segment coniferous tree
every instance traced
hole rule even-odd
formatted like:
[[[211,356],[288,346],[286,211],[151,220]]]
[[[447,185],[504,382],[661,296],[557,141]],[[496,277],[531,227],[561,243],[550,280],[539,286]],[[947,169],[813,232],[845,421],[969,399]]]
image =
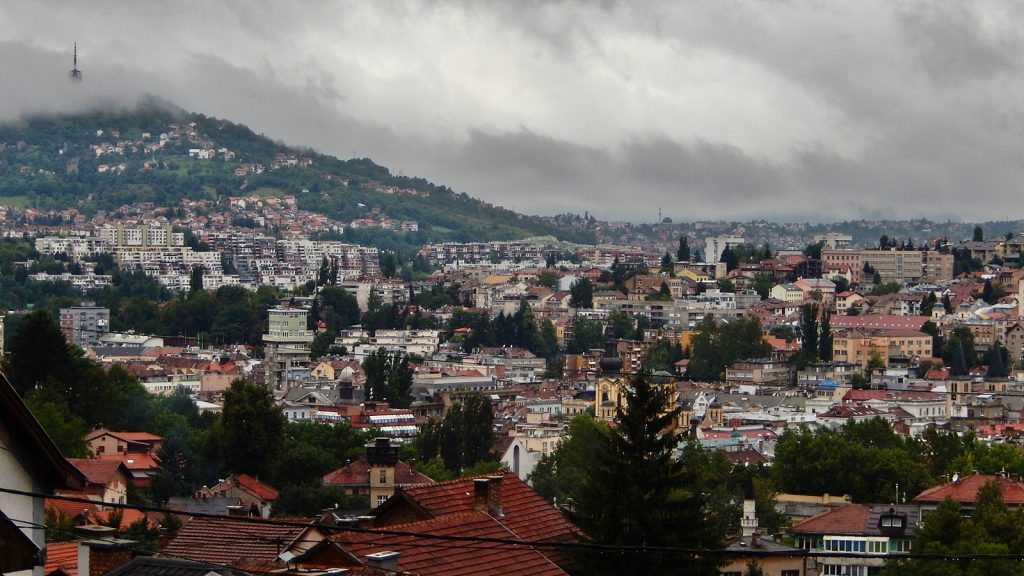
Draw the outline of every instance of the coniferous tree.
[[[818,306],[813,303],[806,303],[801,308],[801,337],[802,349],[808,356],[813,357],[818,356]]]
[[[723,535],[715,519],[715,512],[705,506],[704,495],[687,485],[685,466],[672,456],[680,437],[670,429],[681,410],[670,403],[672,387],[655,383],[649,371],[643,370],[630,379],[624,407],[618,414],[605,449],[598,452],[592,470],[580,491],[577,511],[580,525],[591,541],[607,545],[632,547],[653,546],[671,546],[695,549],[714,549],[721,546]],[[589,574],[717,574],[718,567],[714,559],[635,552],[588,553],[579,559]]]
[[[585,277],[581,277],[570,286],[570,300],[569,305],[573,308],[593,308],[593,286],[589,279]]]
[[[272,393],[264,387],[237,378],[224,393],[224,404],[222,415],[221,447],[225,466],[229,472],[242,472],[258,476],[267,472],[283,444],[286,420],[280,408],[274,404]]]
[[[690,261],[691,256],[687,238],[684,236],[680,236],[679,241],[679,246],[677,250],[676,259],[679,262],[686,262]]]
[[[830,323],[831,313],[828,309],[822,310],[821,319],[819,324],[818,347],[818,356],[821,361],[831,361],[833,356],[832,344],[833,340]]]
[[[670,253],[666,251],[662,257],[660,263],[660,272],[667,274],[671,274],[673,270],[672,258]]]
[[[727,246],[723,251],[719,261],[726,264],[727,271],[731,271],[739,266],[739,260],[732,248]]]
[[[1006,362],[1004,360],[1004,348],[997,343],[989,350],[988,366],[986,378],[1007,378]]]
[[[965,376],[969,375],[967,361],[965,355],[963,344],[958,340],[955,344],[954,354],[950,369],[950,376]]]
[[[984,240],[984,233],[982,228],[980,225],[976,225],[973,232],[972,240],[976,242],[980,242]]]

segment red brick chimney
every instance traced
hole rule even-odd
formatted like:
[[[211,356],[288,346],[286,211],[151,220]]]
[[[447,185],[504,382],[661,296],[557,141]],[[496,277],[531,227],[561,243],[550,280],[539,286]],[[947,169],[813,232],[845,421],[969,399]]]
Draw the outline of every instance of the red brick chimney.
[[[133,556],[130,546],[135,541],[125,540],[85,540],[78,543],[78,576],[101,576],[131,561]]]
[[[474,479],[474,501],[473,510],[479,512],[495,513],[499,516],[503,516],[501,484],[504,477],[500,476],[493,476],[491,477]]]

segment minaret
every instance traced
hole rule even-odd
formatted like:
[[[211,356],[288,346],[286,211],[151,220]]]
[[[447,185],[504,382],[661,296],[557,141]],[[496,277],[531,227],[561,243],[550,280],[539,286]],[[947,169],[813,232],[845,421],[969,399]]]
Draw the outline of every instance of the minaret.
[[[741,536],[745,538],[753,536],[756,532],[758,528],[758,520],[756,516],[755,499],[754,491],[752,483],[749,483],[745,492],[745,498],[743,504],[743,514],[740,522],[741,528]]]

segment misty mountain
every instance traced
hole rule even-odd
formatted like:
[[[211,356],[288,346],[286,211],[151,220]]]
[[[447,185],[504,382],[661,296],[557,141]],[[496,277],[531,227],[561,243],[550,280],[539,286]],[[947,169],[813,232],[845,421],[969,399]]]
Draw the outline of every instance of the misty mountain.
[[[399,175],[367,158],[343,160],[311,150],[289,147],[239,124],[190,112],[150,97],[131,109],[98,109],[87,113],[31,117],[0,125],[0,203],[34,208],[43,211],[75,208],[88,215],[146,202],[168,207],[180,206],[183,199],[209,201],[212,206],[224,206],[228,197],[249,195],[276,196],[295,195],[297,207],[322,214],[345,223],[364,218],[418,222],[420,232],[408,233],[408,244],[449,240],[457,241],[511,239],[547,234],[570,241],[592,241],[590,234],[552,226],[536,217],[526,216],[479,200],[421,178]],[[362,239],[373,242],[376,236]]]

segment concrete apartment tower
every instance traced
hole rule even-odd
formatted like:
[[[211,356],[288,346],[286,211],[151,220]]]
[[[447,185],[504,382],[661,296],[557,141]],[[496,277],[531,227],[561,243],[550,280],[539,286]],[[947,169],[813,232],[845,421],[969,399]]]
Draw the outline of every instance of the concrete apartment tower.
[[[82,306],[60,309],[60,327],[67,343],[76,345],[82,348],[98,345],[100,337],[108,333],[110,326],[110,310],[101,306]]]
[[[310,346],[314,338],[312,331],[307,329],[308,310],[299,308],[278,308],[269,309],[268,333],[263,335],[265,359],[265,383],[270,390],[288,390],[288,370],[294,366],[302,365],[309,362]]]

